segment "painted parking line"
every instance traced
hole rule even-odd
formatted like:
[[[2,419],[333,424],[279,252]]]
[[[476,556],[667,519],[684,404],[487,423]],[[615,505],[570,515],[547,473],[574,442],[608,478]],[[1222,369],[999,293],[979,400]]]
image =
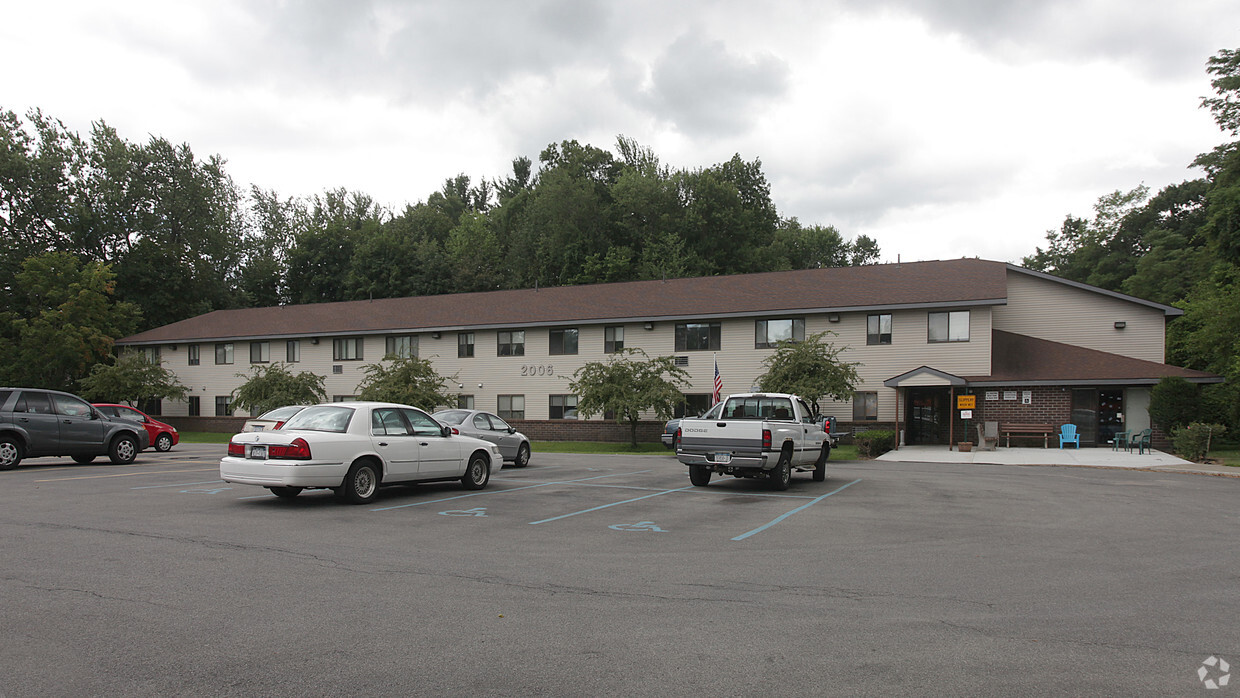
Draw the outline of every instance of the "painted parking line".
[[[570,480],[561,480],[544,482],[501,490],[495,490],[483,491],[426,501],[371,509],[371,511],[386,511],[396,509],[407,508],[429,504],[465,498],[481,496],[493,496],[528,489],[545,487],[560,484],[572,484],[611,477],[652,472],[647,470],[596,476]]]
[[[185,483],[161,485],[147,486],[132,487],[131,490],[141,490],[159,488],[178,487],[198,485],[213,484],[224,482],[221,480],[217,479],[210,481]]]
[[[692,485],[681,488],[661,491],[639,497],[603,505],[534,522],[529,522],[533,525],[551,522],[578,515],[606,509],[611,507],[643,500],[690,489]]]
[[[37,480],[34,482],[51,482],[95,479],[124,477],[129,477],[139,475],[163,475],[171,473],[201,472],[210,471],[218,471],[218,467],[214,468],[166,470],[165,471],[121,473],[98,475],[91,475]]]
[[[797,513],[812,506],[820,501],[862,481],[861,479],[857,479],[838,488],[828,493],[815,498],[809,502],[803,505],[785,513],[769,522],[759,527],[734,538],[731,539],[734,541],[740,541],[763,531],[775,525]]]

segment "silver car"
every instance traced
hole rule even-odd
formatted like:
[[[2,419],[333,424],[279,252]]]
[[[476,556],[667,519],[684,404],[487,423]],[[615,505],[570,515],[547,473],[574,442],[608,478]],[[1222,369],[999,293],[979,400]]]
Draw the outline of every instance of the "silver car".
[[[302,405],[294,405],[273,409],[257,417],[250,418],[244,423],[242,431],[249,432],[280,429],[283,424],[306,407]]]
[[[458,409],[451,409],[435,413],[433,417],[439,422],[452,428],[453,433],[481,439],[496,444],[499,448],[504,461],[513,463],[514,467],[525,467],[529,462],[531,452],[529,439],[509,425],[499,416],[485,411]]]

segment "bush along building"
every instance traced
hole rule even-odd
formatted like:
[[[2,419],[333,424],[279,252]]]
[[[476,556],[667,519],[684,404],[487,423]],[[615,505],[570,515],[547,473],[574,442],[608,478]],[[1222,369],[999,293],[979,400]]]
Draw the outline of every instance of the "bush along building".
[[[898,430],[907,444],[938,444],[977,439],[976,425],[987,421],[1028,424],[1077,424],[1083,445],[1107,444],[1114,432],[1150,428],[1149,392],[1162,376],[1178,376],[1197,383],[1220,382],[1221,377],[1165,364],[1165,323],[1182,313],[1175,308],[995,261],[962,259],[866,266],[215,311],[118,340],[118,344],[156,357],[191,389],[188,400],[159,404],[158,413],[171,418],[234,422],[229,397],[251,365],[287,361],[291,370],[320,373],[331,399],[350,400],[364,376],[364,367],[389,355],[428,358],[457,395],[458,405],[493,411],[536,437],[623,440],[628,432],[601,419],[578,420],[568,380],[577,369],[626,347],[641,349],[651,356],[673,356],[691,378],[685,409],[695,414],[710,406],[716,361],[725,393],[750,390],[778,342],[826,331],[845,361],[857,362],[860,379],[852,402],[822,402],[821,410],[851,432],[880,428]],[[652,441],[659,427],[653,417],[643,432]],[[1037,434],[1021,439],[1022,445],[1043,444]]]

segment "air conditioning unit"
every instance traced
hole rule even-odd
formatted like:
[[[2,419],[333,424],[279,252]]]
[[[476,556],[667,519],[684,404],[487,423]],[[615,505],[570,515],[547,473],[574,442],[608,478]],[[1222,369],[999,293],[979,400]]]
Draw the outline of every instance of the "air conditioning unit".
[[[332,370],[333,374],[343,374],[343,366],[338,364],[332,366]]]
[[[674,356],[674,365],[679,366],[689,366],[689,356]]]

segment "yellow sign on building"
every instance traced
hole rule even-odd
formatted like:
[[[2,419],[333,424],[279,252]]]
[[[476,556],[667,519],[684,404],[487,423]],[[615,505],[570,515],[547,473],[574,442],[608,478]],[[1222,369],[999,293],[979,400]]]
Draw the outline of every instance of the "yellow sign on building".
[[[977,399],[975,395],[957,395],[957,409],[964,410],[969,410],[976,409],[976,401]]]

